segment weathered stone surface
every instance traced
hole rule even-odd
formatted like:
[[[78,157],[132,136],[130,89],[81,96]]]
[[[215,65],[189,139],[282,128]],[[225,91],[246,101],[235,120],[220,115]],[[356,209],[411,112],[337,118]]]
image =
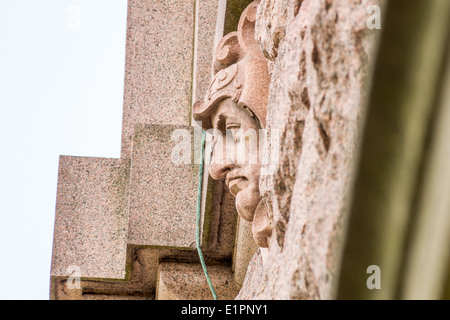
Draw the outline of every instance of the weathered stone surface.
[[[67,164],[67,170],[73,171],[70,183],[75,190],[62,190],[58,206],[65,206],[68,199],[73,196],[83,203],[83,223],[87,224],[89,233],[71,226],[76,216],[68,216],[55,221],[55,236],[54,273],[52,273],[51,294],[52,299],[122,299],[128,297],[139,299],[154,298],[159,260],[198,262],[197,252],[192,250],[195,246],[195,214],[197,202],[198,176],[198,164],[173,165],[169,158],[176,142],[170,139],[173,129],[187,129],[192,134],[193,128],[182,127],[190,124],[191,100],[206,91],[212,74],[211,62],[219,25],[224,29],[223,16],[237,13],[253,0],[227,2],[220,0],[196,1],[192,0],[138,1],[128,1],[128,18],[122,144],[122,160],[97,159],[99,168],[93,164]],[[204,188],[203,208],[208,210],[205,225],[208,229],[202,235],[204,254],[207,263],[226,265],[227,274],[232,280],[230,261],[235,250],[236,214],[234,199],[222,181],[209,188]],[[126,181],[119,199],[125,201],[126,218],[120,221],[109,221],[104,212],[97,212],[104,202],[110,204],[110,180],[105,178],[105,174],[115,162],[125,166],[120,174],[126,174]],[[69,290],[66,286],[66,277],[71,275],[65,267],[72,264],[82,267],[81,289]],[[242,278],[250,256],[248,253],[245,259],[238,258],[236,263]],[[79,199],[77,191],[87,185]],[[97,239],[113,234],[113,239]],[[155,122],[162,126],[145,126]],[[239,15],[233,21],[237,26]],[[236,288],[234,294],[227,297],[232,299],[237,292]],[[235,252],[242,252],[241,245]],[[131,214],[128,215],[129,199]],[[89,182],[83,181],[87,175]]]
[[[209,179],[209,186],[212,190],[208,191],[207,197],[205,200],[207,204],[205,212],[205,218],[204,229],[208,228],[208,232],[203,232],[204,239],[202,249],[215,254],[216,255],[231,257],[236,244],[235,243],[235,238],[237,227],[237,214],[234,202],[234,198],[229,192],[223,181],[213,181]],[[205,171],[206,176],[210,173],[206,172]]]
[[[164,124],[189,125],[190,119],[193,59],[194,29],[194,0],[169,0],[165,1],[135,0],[130,0],[128,4],[126,56],[122,140],[122,158],[129,158],[131,154],[131,149],[134,126],[138,124],[148,124],[153,123]]]
[[[199,165],[194,164],[193,148],[194,138],[194,127],[155,125],[138,125],[135,129],[135,134],[133,140],[132,163],[130,178],[130,198],[128,243],[136,245],[161,246],[188,248],[195,248],[197,195],[199,178]],[[182,155],[183,149],[186,154],[185,162],[178,163],[179,159],[174,155]],[[186,150],[179,142],[187,141]],[[182,134],[178,137],[174,132]],[[180,146],[181,150],[175,147]],[[183,141],[183,137],[188,139]]]
[[[338,262],[341,226],[346,203],[347,191],[350,184],[360,116],[364,99],[364,83],[374,42],[373,36],[366,27],[367,7],[377,1],[364,0],[357,3],[347,0],[330,2],[325,0],[304,0],[292,21],[287,25],[285,39],[281,41],[273,67],[267,119],[267,129],[279,129],[281,134],[279,172],[260,181],[260,190],[272,207],[272,218],[275,229],[269,244],[270,248],[264,269],[265,273],[261,282],[261,266],[249,269],[240,297],[250,298],[301,299],[328,299],[333,297],[333,286]],[[270,25],[273,15],[260,14],[259,19],[269,19],[269,21],[257,21],[258,25]],[[297,2],[290,2],[291,7]],[[298,10],[292,7],[287,10]]]
[[[126,254],[128,223],[128,199],[129,161],[117,159],[90,158],[61,156],[59,167],[52,262],[51,275],[60,277],[71,276],[75,270],[71,266],[78,267],[80,277],[119,279],[124,279],[126,272]]]
[[[244,281],[248,266],[254,254],[258,248],[253,238],[252,231],[252,223],[240,218],[238,220],[238,226],[236,234],[236,242],[233,254],[233,265],[234,279],[238,285],[242,285]]]
[[[82,300],[83,297],[81,288],[71,287],[70,289],[67,285],[67,279],[64,279],[53,277],[52,276],[50,284],[51,289],[50,290],[50,300]]]
[[[267,280],[264,268],[263,260],[261,254],[261,249],[257,249],[255,253],[251,259],[248,265],[247,272],[249,276],[245,278],[239,293],[235,298],[235,300],[249,300],[254,299],[258,296],[259,292],[259,286],[255,284],[263,282]]]
[[[156,297],[159,300],[212,300],[213,297],[206,279],[202,268],[200,264],[162,262],[159,266],[159,272],[158,285]],[[207,268],[213,286],[219,300],[229,300],[234,298],[239,290],[233,279],[230,267],[219,265],[208,265]]]
[[[195,52],[193,88],[193,96],[192,101],[197,101],[207,89],[213,73],[211,63],[213,56],[215,45],[216,30],[215,26],[217,22],[217,18],[219,9],[219,4],[220,0],[210,0],[206,1],[197,1],[196,16]]]
[[[160,261],[170,261],[184,263],[200,263],[197,251],[193,250],[177,249],[165,247],[153,247],[129,246],[127,252],[127,260],[126,267],[127,273],[125,279],[118,281],[114,279],[81,279],[79,288],[69,287],[68,282],[72,284],[74,280],[69,280],[65,277],[52,277],[51,285],[51,300],[72,300],[95,299],[101,300],[108,299],[118,299],[127,297],[131,299],[155,299],[159,268]],[[208,265],[222,265],[227,266],[226,271],[228,274],[232,270],[229,264],[231,253],[223,251],[225,249],[229,250],[230,244],[226,243],[221,243],[223,239],[233,237],[235,231],[229,230],[227,226],[219,228],[218,241],[211,242],[212,246],[203,250],[204,259]],[[224,218],[226,224],[228,219]]]
[[[51,299],[212,299],[195,247],[195,216],[198,182],[198,164],[174,164],[170,157],[176,143],[170,138],[174,128],[194,130],[183,126],[191,125],[191,103],[206,92],[211,74],[211,58],[216,77],[209,91],[211,97],[224,88],[231,90],[204,105],[222,104],[224,95],[247,113],[238,119],[241,126],[250,117],[270,130],[281,132],[279,171],[273,175],[262,175],[266,167],[255,169],[257,190],[241,204],[258,198],[258,207],[238,212],[252,222],[236,218],[234,199],[225,185],[248,176],[240,175],[211,183],[212,176],[219,179],[224,172],[206,162],[202,203],[203,224],[202,247],[213,283],[221,299],[232,299],[243,284],[236,299],[252,299],[407,298],[440,298],[445,285],[449,296],[448,253],[449,230],[448,199],[448,148],[449,96],[439,98],[443,54],[447,39],[449,4],[442,0],[424,0],[411,3],[407,0],[390,2],[379,55],[360,153],[358,173],[351,203],[347,201],[352,180],[356,148],[365,97],[364,83],[369,68],[377,31],[370,32],[366,27],[369,6],[383,0],[257,0],[244,22],[238,22],[242,12],[253,0],[129,0],[122,156],[125,160],[61,157],[51,279]],[[367,290],[365,267],[374,262],[383,269],[383,290]],[[67,277],[75,270],[69,266],[80,267],[81,288],[69,290]],[[346,247],[340,264],[343,223],[347,205],[350,209]],[[251,57],[270,71],[256,74],[239,83],[253,69]],[[213,49],[223,34],[237,30],[220,45],[213,59]],[[235,45],[239,42],[252,53],[244,59]],[[339,267],[342,292],[333,293]],[[213,120],[227,120],[226,115],[235,111],[230,105],[228,110]],[[235,195],[243,190],[237,182],[229,188]],[[271,88],[268,107],[264,86],[270,83]],[[256,19],[256,42],[251,29]],[[176,126],[145,125],[150,123],[171,124]],[[229,66],[240,62],[239,71]],[[267,210],[260,210],[259,204],[267,204]]]
[[[297,13],[303,0],[286,0],[282,1],[274,0],[262,0],[257,13],[257,22],[255,28],[256,38],[259,43],[264,54],[269,60],[273,60],[276,58],[280,42],[284,39],[287,25],[289,24]]]

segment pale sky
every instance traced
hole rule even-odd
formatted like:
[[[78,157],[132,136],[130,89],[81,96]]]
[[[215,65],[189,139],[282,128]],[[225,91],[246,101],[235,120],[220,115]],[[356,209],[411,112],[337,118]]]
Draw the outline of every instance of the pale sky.
[[[49,299],[50,270],[59,156],[66,155],[120,158],[120,150],[124,75],[127,1],[123,0],[0,0],[0,166],[2,173],[0,180],[0,299]]]

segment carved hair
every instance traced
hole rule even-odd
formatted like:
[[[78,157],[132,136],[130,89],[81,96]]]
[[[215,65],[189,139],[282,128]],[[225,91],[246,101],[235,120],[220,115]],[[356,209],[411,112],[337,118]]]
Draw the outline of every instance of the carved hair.
[[[267,110],[268,95],[270,79],[268,68],[268,62],[263,55],[255,38],[255,24],[257,8],[260,0],[251,3],[244,11],[241,16],[238,26],[238,31],[230,33],[223,37],[217,46],[213,63],[214,77],[211,83],[203,101],[199,101],[195,103],[193,108],[194,118],[197,121],[202,121],[202,125],[205,130],[212,128],[210,120],[211,115],[222,100],[230,98],[240,107],[245,108],[254,115],[262,127],[265,127]]]

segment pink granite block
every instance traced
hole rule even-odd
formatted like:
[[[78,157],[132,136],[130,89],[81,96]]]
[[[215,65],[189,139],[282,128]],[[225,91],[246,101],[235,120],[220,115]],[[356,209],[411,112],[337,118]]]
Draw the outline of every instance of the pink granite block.
[[[200,264],[162,262],[159,266],[159,273],[156,296],[156,300],[212,300],[213,297],[206,279],[202,268]],[[231,268],[223,265],[209,265],[207,268],[213,286],[219,300],[232,300],[237,295],[239,290],[238,286],[234,283]]]
[[[194,79],[195,83],[193,95],[193,102],[202,99],[209,86],[212,76],[212,64],[215,45],[216,29],[216,25],[218,22],[219,4],[220,0],[201,0],[203,1],[198,1],[196,9],[196,32],[195,36],[196,50],[194,70]]]
[[[122,136],[122,158],[130,158],[131,152],[133,129],[136,124],[147,124],[151,123],[185,125],[189,125],[190,120],[191,104],[194,34],[194,0],[161,0],[155,1],[145,0],[128,0],[126,60],[125,67],[124,102]]]
[[[60,156],[59,170],[52,261],[51,276],[70,276],[74,269],[70,266],[79,267],[80,277],[123,279],[125,275],[126,259],[126,245],[128,226],[128,203],[129,161],[117,159],[89,158],[82,157]]]
[[[196,214],[199,173],[199,165],[193,164],[193,127],[156,125],[138,125],[135,129],[135,135],[133,140],[132,163],[130,181],[130,210],[128,244],[152,246],[161,246],[187,248],[195,248]],[[173,162],[172,154],[174,149],[181,140],[172,141],[172,135],[176,129],[186,134],[190,145],[186,154],[187,158],[186,163],[177,164]]]

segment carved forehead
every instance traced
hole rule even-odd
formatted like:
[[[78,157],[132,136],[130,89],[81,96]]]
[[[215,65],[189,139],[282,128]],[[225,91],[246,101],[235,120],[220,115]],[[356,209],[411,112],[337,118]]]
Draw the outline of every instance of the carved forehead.
[[[251,109],[252,114],[257,122],[261,127],[265,127],[265,123],[267,112],[268,96],[270,81],[270,76],[268,70],[268,62],[264,57],[256,41],[254,32],[256,11],[260,0],[256,0],[250,4],[242,14],[238,26],[238,30],[229,34],[222,38],[217,47],[214,64],[215,75],[209,87],[203,100],[196,102],[193,107],[193,118],[197,121],[201,121],[203,129],[207,130],[214,126],[211,120],[212,117],[222,99],[230,98],[241,107],[245,107],[244,112]]]

